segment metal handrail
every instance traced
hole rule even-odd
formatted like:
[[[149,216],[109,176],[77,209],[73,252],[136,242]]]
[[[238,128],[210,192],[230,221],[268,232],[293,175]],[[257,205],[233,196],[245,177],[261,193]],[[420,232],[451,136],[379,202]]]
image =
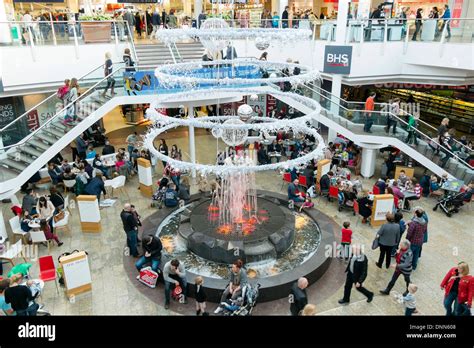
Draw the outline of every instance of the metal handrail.
[[[327,93],[331,94],[332,97],[336,98],[340,101],[341,101],[347,105],[352,104],[366,104],[363,102],[358,102],[348,101],[344,99],[334,95],[334,96],[329,92],[316,85],[312,82],[308,82],[308,84],[310,84],[314,87]],[[420,119],[416,121],[419,122],[437,132],[437,129],[431,125],[424,121]],[[453,138],[453,141],[459,146],[466,149],[470,149],[467,146],[463,144],[459,141]],[[413,116],[413,115],[403,110],[399,110],[406,116]],[[375,103],[375,105],[389,106],[388,105],[390,104],[386,103]],[[386,113],[393,115],[390,111],[386,111]]]
[[[128,36],[130,40],[132,51],[134,55],[135,60],[137,63],[138,66],[139,64],[139,59],[136,51],[135,42],[134,44],[133,30],[132,32],[128,22],[126,21],[124,21],[127,27]]]
[[[435,142],[438,146],[442,148],[444,152],[446,152],[450,153],[453,157],[454,158],[461,162],[468,168],[472,170],[474,168],[460,158],[460,157],[449,150],[442,145],[435,141],[433,139],[416,128],[413,127],[413,129],[424,137],[429,139]],[[385,115],[390,114],[390,116],[397,120],[402,124],[409,126],[407,122],[406,121],[401,119],[396,115],[393,114],[389,112],[373,111],[371,111],[371,114],[376,114]],[[329,98],[328,97],[309,87],[305,85],[302,85],[306,88],[314,92],[319,94],[322,97],[328,100],[332,103],[334,103],[334,101]],[[338,107],[339,107],[346,111],[353,111],[355,110],[348,109],[343,106],[339,104],[338,103]],[[356,111],[360,111],[362,110],[358,110]]]
[[[28,135],[19,142],[18,143],[2,147],[0,150],[4,151],[8,149],[21,146],[27,142],[31,138],[41,131],[41,130],[45,128],[70,107],[78,101],[82,99],[86,96],[92,91],[100,84],[105,81],[116,73],[121,70],[125,70],[129,67],[120,67],[112,72],[112,73],[104,77],[88,89],[74,100],[55,113],[55,115],[47,120],[46,122],[33,132]],[[149,65],[143,65],[145,66],[140,66],[134,67],[138,69],[148,67],[154,67]]]
[[[52,98],[56,96],[55,92],[48,97],[29,109],[24,113],[8,124],[1,129],[0,130],[0,135],[6,129],[26,116],[33,110],[35,109]],[[97,67],[78,78],[78,82],[82,80],[87,76],[99,69],[103,68],[104,64],[102,64]]]

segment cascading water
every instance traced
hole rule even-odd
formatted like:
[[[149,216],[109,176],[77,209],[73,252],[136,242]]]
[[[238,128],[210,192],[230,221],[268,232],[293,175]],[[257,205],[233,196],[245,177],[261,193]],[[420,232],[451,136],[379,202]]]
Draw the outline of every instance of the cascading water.
[[[224,234],[236,234],[247,235],[252,233],[255,229],[257,224],[261,223],[262,217],[258,215],[266,212],[258,212],[255,173],[232,173],[222,176],[220,186],[213,195],[211,204],[209,207],[209,220],[212,221],[218,220],[217,232]],[[224,166],[241,165],[253,165],[253,161],[247,152],[242,152],[232,157],[227,157],[224,162]]]

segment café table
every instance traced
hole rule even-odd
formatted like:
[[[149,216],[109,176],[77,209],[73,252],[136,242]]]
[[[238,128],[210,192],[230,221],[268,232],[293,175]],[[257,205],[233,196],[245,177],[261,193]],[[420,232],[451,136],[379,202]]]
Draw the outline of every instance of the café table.
[[[40,230],[40,220],[36,219],[32,219],[34,220],[31,220],[28,224],[29,227],[35,232],[36,232]]]
[[[416,193],[412,191],[403,191],[404,197],[402,201],[402,205],[401,210],[406,212],[410,212],[411,211],[411,207],[410,209],[405,209],[405,201],[410,198],[415,197],[417,197]]]

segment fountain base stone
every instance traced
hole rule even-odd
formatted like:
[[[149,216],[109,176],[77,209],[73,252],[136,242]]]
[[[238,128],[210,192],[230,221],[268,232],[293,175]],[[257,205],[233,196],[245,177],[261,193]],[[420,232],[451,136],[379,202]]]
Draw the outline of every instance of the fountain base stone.
[[[260,196],[257,200],[258,213],[254,216],[258,222],[253,227],[252,231],[245,231],[245,223],[233,225],[234,229],[231,233],[221,233],[217,222],[210,218],[209,207],[211,203],[210,199],[201,201],[192,208],[190,215],[190,228],[179,228],[179,234],[186,241],[188,250],[205,259],[220,263],[232,264],[235,260],[240,259],[246,263],[261,261],[278,257],[291,247],[295,237],[294,233],[295,217],[288,209],[283,209],[274,203],[274,199],[268,199]]]

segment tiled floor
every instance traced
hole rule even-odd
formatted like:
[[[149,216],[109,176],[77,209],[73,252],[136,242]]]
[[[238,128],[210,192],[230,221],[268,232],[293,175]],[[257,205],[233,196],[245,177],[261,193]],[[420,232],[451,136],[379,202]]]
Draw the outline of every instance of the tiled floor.
[[[75,297],[75,302],[70,302],[62,292],[58,295],[52,282],[46,285],[43,300],[45,307],[54,314],[81,315],[95,315],[99,314],[114,315],[162,315],[192,313],[193,304],[188,304],[190,310],[176,312],[164,310],[162,306],[151,302],[129,281],[123,265],[123,255],[125,236],[119,216],[123,204],[128,200],[122,195],[113,207],[101,209],[103,232],[95,234],[81,232],[77,210],[73,204],[70,222],[71,237],[60,233],[60,237],[65,244],[61,247],[52,247],[52,255],[56,260],[60,253],[77,249],[89,252],[90,265],[92,274],[92,292]],[[417,298],[419,312],[426,315],[442,315],[444,311],[442,305],[443,293],[438,286],[447,270],[462,259],[474,265],[473,254],[474,238],[472,233],[474,222],[472,207],[464,207],[460,213],[448,219],[441,211],[433,212],[434,199],[423,199],[418,203],[425,208],[429,216],[429,242],[425,244],[418,268],[412,275],[412,281],[419,286]],[[320,315],[403,315],[403,308],[390,297],[382,297],[377,295],[371,304],[366,303],[362,295],[353,290],[350,306],[339,306],[337,300],[342,297],[343,285],[339,280],[342,267],[334,264],[319,282],[329,282],[333,288],[330,294],[323,296],[316,291],[310,291],[309,302],[316,303]],[[370,250],[370,245],[377,229],[357,223],[359,219],[347,211],[337,212],[336,203],[328,203],[322,200],[316,202],[317,208],[331,217],[339,224],[347,220],[351,220],[354,233],[353,240],[364,244],[369,258],[369,271],[365,286],[375,292],[385,287],[391,277],[392,271],[376,268],[374,264],[379,252]],[[196,132],[197,161],[203,163],[213,163],[217,145],[215,139],[206,132]],[[142,196],[138,189],[137,177],[133,177],[125,186],[131,201],[137,208],[141,215],[145,217],[151,214],[154,208],[149,207],[149,199]],[[281,191],[281,180],[278,172],[266,172],[257,174],[257,186],[263,190]],[[260,304],[256,308],[254,314],[267,314],[284,315],[288,314],[287,299]],[[175,143],[188,154],[187,132],[182,130],[165,134],[169,146]],[[115,146],[123,145],[123,139],[132,129],[114,131],[109,137]],[[6,221],[11,215],[10,204],[2,204],[2,211]],[[403,283],[401,278],[394,289],[399,292],[403,291]],[[32,275],[38,275],[37,261],[33,261]],[[364,180],[365,187],[371,187],[374,180]],[[40,255],[46,254],[46,247],[40,247]],[[157,170],[160,174],[163,167],[159,163]],[[209,304],[210,310],[214,309],[214,304]],[[10,269],[6,265],[5,274]],[[342,262],[333,259],[333,263]],[[193,185],[192,192],[197,189]],[[164,291],[161,287],[156,291]]]

